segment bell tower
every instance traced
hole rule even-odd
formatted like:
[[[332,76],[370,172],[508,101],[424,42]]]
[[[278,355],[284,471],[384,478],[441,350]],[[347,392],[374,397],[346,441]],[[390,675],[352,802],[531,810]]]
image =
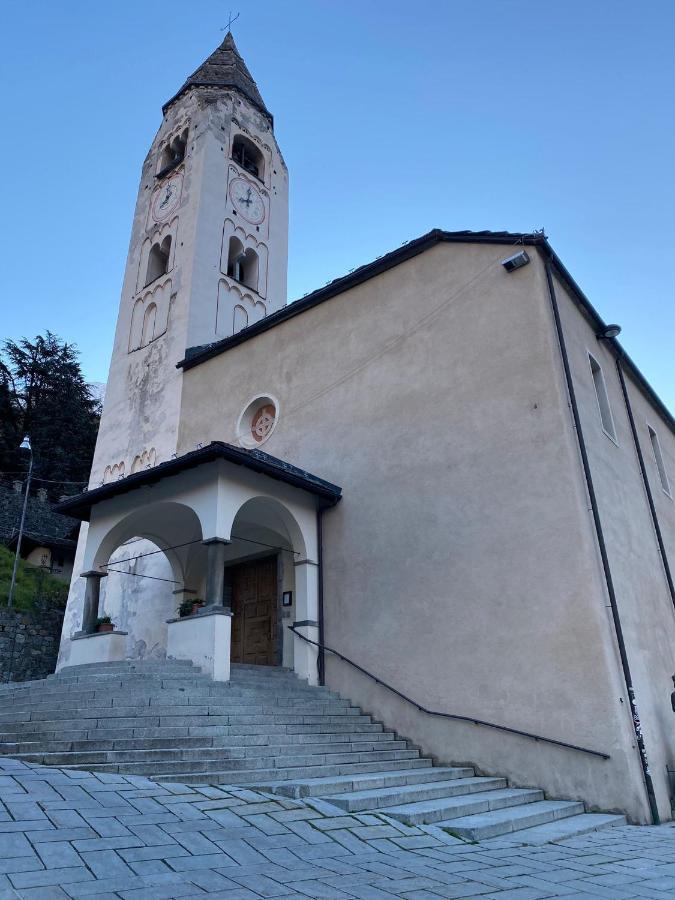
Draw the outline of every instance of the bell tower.
[[[163,120],[144,163],[135,210],[105,401],[91,478],[92,487],[169,458],[175,451],[183,375],[175,366],[193,347],[210,344],[235,333],[286,304],[288,221],[288,173],[273,133],[273,119],[229,31],[221,45],[208,57],[163,106]]]

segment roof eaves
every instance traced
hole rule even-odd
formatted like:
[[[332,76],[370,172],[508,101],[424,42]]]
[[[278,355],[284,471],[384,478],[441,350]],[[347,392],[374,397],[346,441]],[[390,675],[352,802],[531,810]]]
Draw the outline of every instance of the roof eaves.
[[[163,479],[204,464],[220,460],[243,466],[259,473],[299,488],[317,496],[329,506],[334,505],[341,499],[342,491],[340,487],[261,451],[238,448],[224,442],[214,441],[206,446],[160,464],[154,467],[72,497],[57,505],[57,509],[87,522],[92,506],[139,488],[147,487]]]
[[[259,103],[244,90],[231,82],[186,81],[176,94],[162,105],[162,112],[164,116],[172,104],[188,91],[194,88],[202,88],[217,87],[227,90],[236,91],[242,96],[263,115],[268,119],[272,128],[274,123],[274,118],[272,114],[264,105]]]

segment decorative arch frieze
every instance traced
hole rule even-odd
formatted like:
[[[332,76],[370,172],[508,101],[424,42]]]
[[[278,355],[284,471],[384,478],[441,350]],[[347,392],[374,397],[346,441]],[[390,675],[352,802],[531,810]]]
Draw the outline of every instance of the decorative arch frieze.
[[[167,331],[172,285],[172,279],[168,277],[158,283],[154,284],[134,301],[131,318],[129,341],[129,353],[148,345]]]
[[[147,469],[152,468],[156,463],[156,452],[154,446],[149,449],[144,449],[141,454],[135,456],[131,468],[131,474]]]
[[[222,278],[219,280],[218,289],[216,319],[216,337],[225,337],[235,333],[265,317],[267,313],[267,306],[261,298],[237,283],[233,283],[231,279]]]
[[[119,462],[105,467],[103,475],[103,482],[104,484],[116,481],[125,477],[125,464],[123,460]]]

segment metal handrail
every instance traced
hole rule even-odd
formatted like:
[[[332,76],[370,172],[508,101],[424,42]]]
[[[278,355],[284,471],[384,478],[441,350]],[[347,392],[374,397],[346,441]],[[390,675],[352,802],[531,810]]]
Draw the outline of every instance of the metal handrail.
[[[605,760],[610,759],[609,754],[506,726],[471,717],[429,709],[392,686],[341,653],[325,645],[312,640],[299,632],[294,625],[288,625],[289,630],[302,640],[334,655],[374,681],[378,684],[424,713],[432,716],[451,719],[457,721],[467,722],[476,725],[490,728],[530,739],[601,758]]]

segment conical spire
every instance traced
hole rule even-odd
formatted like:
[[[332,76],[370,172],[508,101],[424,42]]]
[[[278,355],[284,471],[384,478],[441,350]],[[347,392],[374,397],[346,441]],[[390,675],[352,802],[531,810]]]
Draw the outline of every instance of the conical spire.
[[[257,86],[236,46],[232,33],[228,32],[221,45],[191,74],[177,93],[163,107],[163,112],[180,96],[191,87],[200,86],[220,87],[237,90],[266,116],[272,121],[272,116],[266,108]]]

